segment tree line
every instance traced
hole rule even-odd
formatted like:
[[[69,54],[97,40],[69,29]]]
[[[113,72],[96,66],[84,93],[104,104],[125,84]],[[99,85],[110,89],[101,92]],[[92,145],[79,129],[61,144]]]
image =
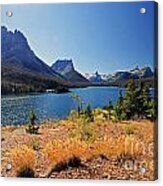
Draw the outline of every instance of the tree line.
[[[103,110],[107,110],[108,115],[105,117],[111,119],[113,118],[120,121],[125,120],[146,119],[152,120],[153,121],[157,119],[157,101],[154,90],[152,93],[150,90],[149,85],[148,85],[141,81],[135,81],[132,77],[128,82],[126,89],[124,92],[120,89],[119,94],[117,101],[115,105],[113,105],[111,100],[110,99],[109,104],[103,107]],[[73,99],[77,101],[78,102],[78,106],[77,110],[78,116],[81,116],[87,118],[87,121],[94,121],[93,112],[90,105],[88,104],[86,108],[84,108],[84,103],[79,96],[73,93],[72,95]]]

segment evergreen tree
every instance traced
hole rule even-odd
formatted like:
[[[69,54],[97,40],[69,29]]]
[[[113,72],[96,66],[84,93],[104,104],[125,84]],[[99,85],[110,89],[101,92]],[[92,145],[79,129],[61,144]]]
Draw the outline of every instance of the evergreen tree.
[[[111,100],[109,101],[108,110],[110,110],[110,111],[114,109],[113,105]]]
[[[121,120],[126,119],[126,120],[130,119],[139,118],[143,118],[152,119],[152,120],[156,118],[156,104],[154,99],[152,98],[151,97],[149,87],[140,81],[139,84],[140,85],[136,84],[135,80],[133,79],[134,78],[130,79],[124,96],[123,98],[122,93],[121,91],[116,105],[116,110],[117,118]]]
[[[136,83],[134,79],[135,78],[131,78],[129,81],[126,91],[125,96],[124,107],[126,115],[126,119],[130,119],[136,117],[136,116],[138,112],[137,113],[138,106],[137,97],[138,99],[139,92],[137,88]]]
[[[35,124],[36,116],[36,114],[33,109],[30,113],[30,117],[29,115],[31,125],[34,126]]]
[[[126,119],[126,114],[124,108],[124,97],[122,95],[122,90],[120,90],[119,95],[119,97],[116,105],[115,108],[117,118],[120,120]]]
[[[147,117],[147,110],[151,109],[151,101],[152,101],[149,88],[148,86],[144,85],[143,90],[141,95],[143,100],[142,108],[142,112],[141,115],[145,117],[146,119]]]
[[[109,104],[107,109],[109,113],[108,112],[109,116],[109,121],[111,119],[113,114],[112,113],[112,112],[114,108],[112,102],[113,101],[109,101]]]
[[[90,122],[94,121],[94,118],[90,104],[89,103],[85,111],[85,115],[88,122]]]

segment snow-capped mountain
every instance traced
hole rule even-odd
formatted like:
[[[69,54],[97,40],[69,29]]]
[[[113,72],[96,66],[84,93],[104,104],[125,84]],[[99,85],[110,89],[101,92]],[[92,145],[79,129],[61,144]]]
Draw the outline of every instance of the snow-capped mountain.
[[[112,82],[123,81],[127,80],[132,77],[135,79],[144,78],[148,78],[153,76],[154,74],[151,69],[150,67],[146,67],[140,68],[138,66],[135,68],[127,71],[118,71],[112,74],[101,74],[97,71],[94,73],[85,73],[85,77],[91,82],[95,83],[99,82],[97,83],[104,82]]]

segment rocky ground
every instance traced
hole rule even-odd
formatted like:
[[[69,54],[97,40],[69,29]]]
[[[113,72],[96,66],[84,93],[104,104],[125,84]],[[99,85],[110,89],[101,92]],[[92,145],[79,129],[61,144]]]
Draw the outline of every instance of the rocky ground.
[[[2,143],[2,176],[19,176],[20,171],[23,171],[29,168],[34,174],[21,174],[22,176],[37,177],[81,179],[102,179],[135,180],[154,180],[156,177],[155,171],[156,173],[154,150],[155,140],[153,131],[154,123],[147,121],[130,121],[118,123],[113,123],[109,121],[90,123],[90,128],[83,129],[75,124],[80,121],[61,120],[63,121],[50,122],[46,122],[40,125],[39,134],[27,134],[24,126],[14,127],[16,126],[10,126],[2,127],[2,135],[1,139]],[[8,163],[13,167],[10,168],[5,168]]]

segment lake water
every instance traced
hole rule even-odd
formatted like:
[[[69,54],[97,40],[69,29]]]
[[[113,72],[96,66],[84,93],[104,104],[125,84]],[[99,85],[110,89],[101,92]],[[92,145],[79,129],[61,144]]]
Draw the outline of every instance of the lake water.
[[[43,93],[41,94],[28,94],[16,96],[2,96],[1,101],[1,124],[3,125],[20,124],[18,125],[29,123],[29,114],[31,110],[35,111],[37,115],[37,122],[39,122],[46,119],[58,119],[65,118],[69,113],[72,109],[76,109],[77,108],[77,104],[75,100],[71,97],[71,93],[60,94],[48,93]],[[90,104],[92,108],[101,107],[102,107],[108,104],[111,99],[114,105],[115,104],[117,100],[119,93],[120,88],[116,87],[88,87],[90,88],[86,88],[72,89],[71,91],[78,94],[81,98],[85,104],[85,105]],[[123,88],[120,89],[124,90]]]

